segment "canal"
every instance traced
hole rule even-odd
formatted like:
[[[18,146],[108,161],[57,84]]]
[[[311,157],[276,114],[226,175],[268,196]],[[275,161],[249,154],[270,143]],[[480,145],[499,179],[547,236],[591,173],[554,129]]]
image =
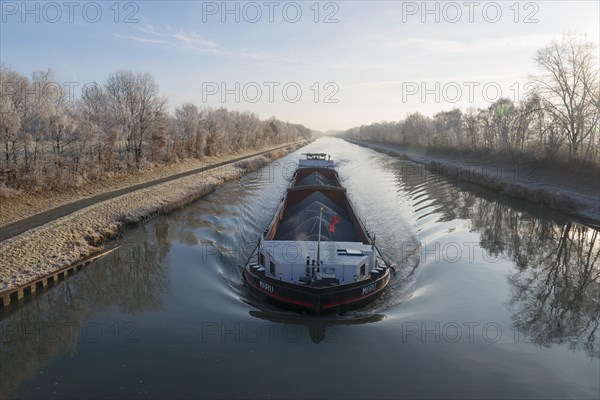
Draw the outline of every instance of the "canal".
[[[210,195],[178,211],[128,231],[113,244],[119,249],[1,317],[0,398],[168,398],[172,397],[249,398],[491,398],[598,398],[600,394],[600,243],[598,232],[541,207],[499,195],[492,191],[425,171],[421,166],[333,138],[323,138],[236,182],[229,182]],[[328,152],[336,162],[340,177],[365,225],[375,236],[384,255],[396,263],[398,272],[380,299],[363,309],[340,315],[310,316],[282,310],[253,298],[242,282],[241,269],[281,199],[300,153],[308,151]]]

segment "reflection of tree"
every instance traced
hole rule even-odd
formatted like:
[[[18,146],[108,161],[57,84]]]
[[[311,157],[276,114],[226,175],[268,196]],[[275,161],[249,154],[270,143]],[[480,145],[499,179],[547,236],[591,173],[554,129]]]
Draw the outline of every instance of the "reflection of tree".
[[[456,218],[469,219],[472,230],[480,231],[480,246],[493,256],[503,255],[512,259],[518,268],[508,277],[512,288],[512,296],[508,303],[514,312],[513,319],[515,328],[542,346],[568,342],[572,350],[585,350],[590,356],[600,358],[600,244],[597,231],[569,221],[548,218],[543,209],[527,206],[525,202],[499,198],[495,193],[458,182],[452,183],[427,172],[420,174],[408,174],[403,172],[412,169],[400,168],[399,178],[410,193],[425,191],[441,220],[449,221]]]
[[[584,350],[593,357],[600,357],[600,303],[600,270],[597,263],[600,256],[600,247],[597,242],[598,232],[582,226],[567,223],[560,231],[553,251],[542,252],[539,256],[541,262],[526,270],[519,271],[508,277],[513,286],[513,295],[510,305],[518,311],[513,317],[515,327],[533,339],[536,343],[546,346],[556,343],[568,342],[572,350]]]
[[[0,322],[0,399],[14,396],[21,383],[31,378],[38,369],[60,354],[72,354],[75,350],[78,338],[90,315],[99,311],[108,310],[115,306],[126,313],[134,313],[161,307],[163,297],[169,290],[169,275],[165,260],[169,248],[168,237],[168,224],[162,219],[156,221],[154,235],[148,235],[147,240],[142,242],[125,244],[105,258],[87,266],[83,270],[59,284],[54,288],[28,302]]]

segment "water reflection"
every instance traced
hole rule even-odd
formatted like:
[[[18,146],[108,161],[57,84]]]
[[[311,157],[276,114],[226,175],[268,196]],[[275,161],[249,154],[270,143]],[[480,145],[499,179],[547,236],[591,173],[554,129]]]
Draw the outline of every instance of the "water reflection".
[[[292,325],[306,327],[313,343],[317,344],[328,340],[327,331],[331,330],[330,341],[336,341],[336,328],[342,326],[361,325],[383,321],[386,315],[377,314],[365,315],[359,315],[347,317],[335,316],[306,316],[298,314],[287,313],[264,309],[262,310],[253,310],[248,313],[258,319],[264,320],[278,324]]]
[[[116,250],[105,258],[86,267],[78,273],[61,282],[51,289],[27,302],[0,320],[0,357],[2,364],[0,371],[0,398],[13,397],[21,383],[31,380],[36,372],[51,360],[61,355],[74,356],[84,329],[89,329],[87,333],[96,335],[97,324],[91,325],[86,322],[96,313],[115,308],[127,314],[134,314],[161,309],[164,297],[170,292],[169,271],[166,258],[170,245],[165,239],[168,231],[168,224],[157,223],[148,234],[148,239],[137,243],[124,243]]]
[[[427,207],[434,209],[438,217],[437,222],[459,219],[468,220],[470,229],[479,232],[480,246],[494,257],[507,257],[515,262],[515,267],[508,277],[512,294],[506,305],[512,313],[513,326],[530,340],[541,346],[567,343],[572,351],[583,350],[591,357],[600,358],[600,245],[597,231],[566,219],[545,209],[520,201],[498,195],[494,192],[460,182],[453,182],[414,166],[406,167],[406,163],[402,163],[397,167],[399,183],[410,192],[421,196],[426,192],[426,198],[431,201]],[[422,216],[434,213],[430,211]]]
[[[512,297],[509,304],[514,311],[513,318],[514,326],[541,346],[550,346],[554,344],[568,343],[571,350],[583,350],[592,357],[600,358],[600,271],[598,260],[600,256],[600,247],[597,242],[598,232],[577,224],[567,223],[562,228],[552,227],[544,230],[542,224],[533,225],[527,232],[530,246],[536,250],[528,260],[520,265],[518,270],[508,277],[512,287]]]

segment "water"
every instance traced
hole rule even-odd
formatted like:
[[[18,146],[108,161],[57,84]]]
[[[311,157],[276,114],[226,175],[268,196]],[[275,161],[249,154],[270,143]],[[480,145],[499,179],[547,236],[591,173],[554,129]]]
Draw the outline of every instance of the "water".
[[[0,397],[47,398],[127,397],[132,398],[200,397],[223,398],[334,398],[424,397],[491,398],[598,398],[600,394],[600,240],[597,232],[534,205],[498,196],[493,192],[433,175],[414,164],[328,137],[236,182],[231,182],[192,205],[127,232],[115,252],[26,303],[2,319]],[[385,256],[397,263],[398,274],[380,299],[366,308],[343,315],[315,317],[285,311],[253,299],[241,280],[241,268],[279,203],[299,154],[308,150],[328,152],[337,161],[341,179],[368,229],[374,233]]]

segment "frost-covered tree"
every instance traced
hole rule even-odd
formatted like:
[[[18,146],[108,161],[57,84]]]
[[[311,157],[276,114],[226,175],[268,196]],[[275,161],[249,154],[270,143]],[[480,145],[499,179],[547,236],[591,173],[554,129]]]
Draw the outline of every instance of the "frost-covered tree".
[[[126,136],[126,148],[128,155],[132,153],[137,167],[139,167],[142,160],[144,143],[150,127],[166,108],[166,98],[160,95],[158,85],[150,73],[143,73],[126,70],[120,70],[110,75],[104,85],[108,98],[110,110],[118,117],[119,122],[122,126]]]
[[[593,136],[596,132],[599,117],[600,97],[597,45],[586,40],[579,40],[574,34],[567,34],[559,41],[554,41],[549,45],[538,51],[535,58],[536,63],[542,73],[534,77],[539,93],[546,103],[547,110],[560,124],[568,139],[569,151],[569,156],[571,160],[580,156],[584,142],[590,139],[588,149],[593,145]],[[590,157],[589,149],[584,156]]]

